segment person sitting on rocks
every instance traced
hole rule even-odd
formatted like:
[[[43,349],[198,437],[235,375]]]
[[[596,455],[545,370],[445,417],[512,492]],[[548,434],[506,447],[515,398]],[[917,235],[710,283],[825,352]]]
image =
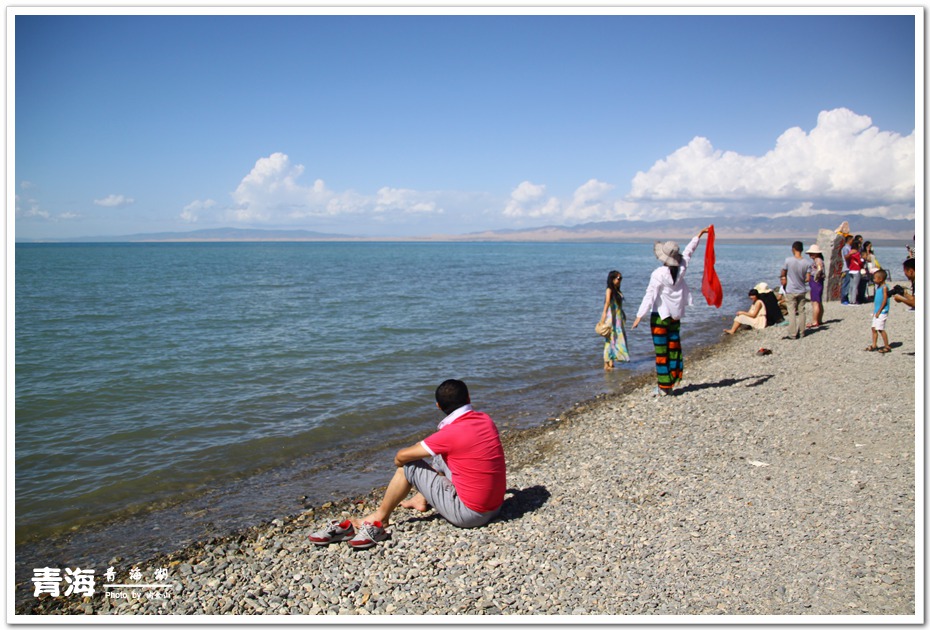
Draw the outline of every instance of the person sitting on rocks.
[[[760,300],[758,291],[754,288],[749,291],[748,295],[752,303],[749,311],[738,311],[734,319],[732,327],[723,331],[726,333],[732,335],[736,333],[742,325],[747,325],[754,329],[760,329],[765,328],[767,324],[765,304]]]
[[[436,432],[414,445],[400,450],[393,459],[397,469],[378,508],[364,518],[330,522],[325,528],[308,536],[311,542],[320,546],[345,540],[354,549],[367,549],[390,536],[386,530],[391,514],[398,505],[426,513],[431,507],[456,527],[471,528],[485,525],[500,512],[506,489],[506,466],[503,448],[496,425],[488,414],[473,410],[466,384],[459,380],[449,379],[440,384],[435,393],[437,405],[446,416],[439,424]],[[407,499],[412,488],[418,492],[411,499]]]

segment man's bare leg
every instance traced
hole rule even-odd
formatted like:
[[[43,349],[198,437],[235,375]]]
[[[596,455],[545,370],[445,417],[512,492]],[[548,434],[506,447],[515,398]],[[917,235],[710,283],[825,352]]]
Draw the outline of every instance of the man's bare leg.
[[[420,512],[424,512],[429,511],[430,507],[425,497],[421,493],[417,492],[413,498],[399,502],[400,506],[416,510]]]
[[[381,522],[382,526],[387,526],[390,516],[393,511],[408,495],[413,487],[405,476],[403,467],[398,467],[393,477],[388,486],[384,496],[378,508],[373,512],[367,516],[361,519],[353,519],[352,522],[358,528],[362,522],[373,523],[377,521]]]

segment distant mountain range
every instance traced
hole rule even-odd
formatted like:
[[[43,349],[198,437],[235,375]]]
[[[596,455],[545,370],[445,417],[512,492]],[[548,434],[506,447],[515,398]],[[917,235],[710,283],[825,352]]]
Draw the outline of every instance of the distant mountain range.
[[[835,230],[842,221],[833,214],[805,217],[784,217],[775,219],[763,217],[713,218],[696,218],[656,221],[629,221],[625,220],[587,223],[573,226],[550,226],[521,229],[494,230],[456,235],[441,234],[419,237],[363,237],[303,230],[226,228],[206,229],[184,232],[167,232],[116,236],[57,239],[16,239],[19,242],[276,242],[351,241],[483,241],[590,242],[630,242],[688,238],[710,224],[714,224],[717,238],[723,240],[795,240],[814,241],[820,229]],[[851,215],[848,219],[852,231],[870,240],[910,240],[915,236],[915,220],[897,220]]]
[[[629,221],[625,220],[587,223],[574,226],[551,226],[521,230],[503,230],[469,234],[451,238],[455,240],[484,240],[489,241],[510,240],[533,241],[644,241],[689,238],[710,224],[714,224],[716,237],[723,240],[800,240],[813,241],[821,229],[833,231],[843,222],[835,216],[820,215],[808,217],[785,217],[772,219],[767,217],[701,218],[655,221]],[[910,240],[915,236],[915,220],[893,220],[877,217],[865,217],[856,215],[849,218],[850,229],[856,234],[861,234],[868,240]]]
[[[170,232],[148,233],[118,236],[95,236],[60,239],[17,239],[18,242],[59,242],[82,243],[127,242],[139,243],[150,242],[240,242],[273,241],[291,242],[296,241],[359,240],[349,235],[331,234],[305,230],[217,228],[181,232]]]

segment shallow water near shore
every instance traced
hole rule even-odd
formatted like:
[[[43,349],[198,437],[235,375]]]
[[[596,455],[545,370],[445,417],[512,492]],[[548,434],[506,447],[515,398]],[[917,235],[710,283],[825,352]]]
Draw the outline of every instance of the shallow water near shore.
[[[390,452],[434,428],[440,417],[431,400],[435,384],[450,376],[468,381],[477,407],[491,412],[503,430],[534,427],[570,408],[572,403],[616,390],[633,375],[652,371],[652,350],[647,326],[628,332],[633,361],[608,374],[601,371],[601,342],[592,330],[601,309],[607,271],[621,269],[628,317],[632,321],[655,261],[651,244],[429,243],[258,243],[248,244],[16,245],[16,565],[82,558],[101,563],[113,556],[170,548],[188,540],[221,533],[334,498],[364,492],[388,478]],[[700,293],[704,246],[699,247],[688,276],[696,300],[683,325],[684,355],[715,342],[752,285],[763,280],[774,286],[788,246],[717,244],[717,270],[726,292],[722,309],[707,306]]]

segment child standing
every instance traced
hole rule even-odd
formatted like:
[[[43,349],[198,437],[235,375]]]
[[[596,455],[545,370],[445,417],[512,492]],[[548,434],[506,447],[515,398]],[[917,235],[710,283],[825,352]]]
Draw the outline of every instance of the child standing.
[[[891,351],[885,326],[889,311],[888,291],[885,282],[887,275],[884,270],[879,269],[873,276],[873,280],[875,287],[875,294],[872,318],[872,344],[865,350],[872,351],[876,350],[880,353],[887,353]],[[884,345],[880,348],[876,346],[877,338],[880,331]]]

